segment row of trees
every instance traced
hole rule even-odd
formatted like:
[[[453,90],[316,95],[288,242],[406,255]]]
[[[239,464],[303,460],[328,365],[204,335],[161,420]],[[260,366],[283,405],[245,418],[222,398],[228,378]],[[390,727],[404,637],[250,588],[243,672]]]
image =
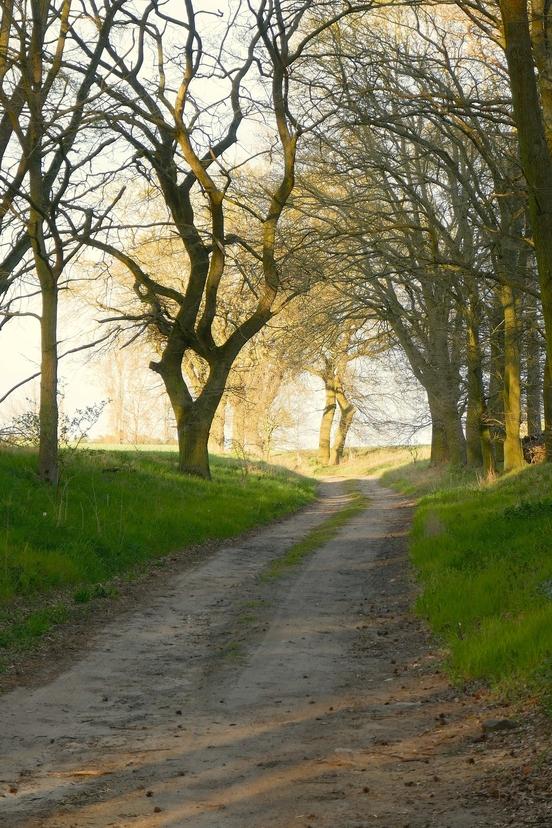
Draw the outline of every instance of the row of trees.
[[[413,373],[426,392],[432,423],[432,461],[480,464],[490,474],[499,462],[508,470],[524,464],[519,426],[525,420],[529,436],[540,433],[543,392],[550,384],[541,359],[548,353],[544,283],[523,156],[519,154],[516,112],[511,105],[509,68],[499,47],[498,20],[492,29],[476,15],[474,25],[466,26],[465,9],[418,9],[387,13],[375,30],[365,19],[346,22],[332,31],[333,75],[326,88],[331,108],[340,101],[340,116],[318,136],[318,167],[305,178],[305,215],[326,222],[325,244],[346,266],[339,312],[343,320],[358,318],[362,308],[378,321],[386,335],[403,349]]]
[[[16,308],[26,287],[41,296],[40,472],[45,481],[58,481],[57,442],[58,299],[71,278],[84,248],[97,250],[96,271],[109,276],[116,261],[131,280],[135,300],[111,307],[112,334],[150,335],[159,356],[149,365],[163,380],[176,419],[181,471],[209,476],[207,445],[210,429],[236,356],[281,307],[308,287],[308,275],[289,269],[278,229],[293,191],[300,140],[316,123],[304,98],[294,93],[294,73],[314,61],[322,34],[342,18],[368,9],[370,4],[320,0],[316,3],[263,0],[255,4],[232,2],[226,10],[211,12],[186,0],[176,17],[161,3],[142,4],[128,0],[83,4],[74,0],[10,0],[3,5],[0,27],[0,98],[4,108],[0,140],[3,188],[1,288],[5,298],[4,319],[22,311]],[[174,270],[160,273],[140,255],[145,234],[174,253]],[[192,388],[185,373],[185,362],[200,362],[201,388]],[[253,186],[242,187],[246,167],[252,168]],[[251,136],[240,143],[238,135],[248,129]]]
[[[260,413],[274,404],[282,378],[310,370],[324,382],[326,398],[320,436],[320,459],[339,462],[355,410],[347,379],[361,360],[400,348],[427,396],[432,426],[432,461],[512,469],[524,463],[520,437],[522,420],[529,434],[552,433],[552,106],[547,10],[515,0],[495,5],[461,0],[454,6],[384,8],[338,0],[240,0],[215,13],[186,0],[178,14],[161,3],[112,0],[82,4],[73,0],[6,0],[0,24],[0,169],[0,286],[4,323],[17,314],[37,315],[41,325],[40,472],[45,481],[57,482],[58,305],[61,292],[93,276],[104,327],[95,339],[77,347],[145,341],[174,413],[181,471],[209,477],[208,440],[212,431],[219,444],[230,392],[237,439],[263,453]]]

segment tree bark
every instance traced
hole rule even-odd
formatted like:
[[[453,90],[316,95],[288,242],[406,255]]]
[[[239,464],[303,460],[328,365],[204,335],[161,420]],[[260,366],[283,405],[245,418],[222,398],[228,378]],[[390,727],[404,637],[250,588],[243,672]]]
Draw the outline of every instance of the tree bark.
[[[547,357],[544,372],[544,391],[543,395],[544,411],[544,431],[546,455],[546,462],[552,462],[552,362]]]
[[[502,466],[504,457],[503,442],[504,436],[503,432],[504,412],[503,389],[503,367],[504,363],[502,330],[503,326],[503,318],[502,309],[497,300],[489,313],[490,339],[489,384],[488,391],[488,416],[492,441],[494,449],[495,459],[497,466]]]
[[[430,462],[436,465],[446,463],[454,465],[466,465],[466,443],[459,414],[456,404],[446,389],[430,389],[428,393],[428,400],[432,422],[432,437]]]
[[[332,428],[336,409],[336,390],[333,377],[325,379],[325,406],[322,415],[319,434],[319,451],[318,456],[319,462],[323,465],[328,465],[330,461],[330,452]]]
[[[482,393],[482,379],[481,356],[477,324],[473,308],[469,308],[466,327],[467,389],[466,439],[467,457],[468,465],[479,466],[483,464],[482,426],[484,411],[484,399]]]
[[[330,453],[330,465],[339,465],[343,457],[346,441],[356,411],[355,407],[347,398],[341,386],[336,391],[336,397],[340,412],[340,418],[333,446]]]
[[[475,465],[482,465],[486,477],[495,474],[495,460],[487,405],[483,380],[482,357],[479,337],[478,322],[472,305],[467,322],[467,354],[468,376],[468,407],[466,429],[467,435],[466,439],[468,463]]]
[[[504,450],[504,471],[509,471],[524,466],[524,459],[520,436],[521,414],[521,390],[520,379],[521,363],[519,341],[519,333],[516,297],[512,288],[507,285],[501,285],[500,294],[504,317],[504,425],[505,429]]]
[[[59,417],[57,393],[58,387],[58,360],[57,339],[58,293],[56,284],[43,285],[41,290],[42,300],[41,329],[41,365],[40,388],[39,421],[40,434],[39,445],[39,475],[41,479],[50,484],[57,485],[59,477],[58,446],[58,421]]]
[[[527,432],[529,437],[540,435],[542,431],[542,396],[543,380],[541,368],[540,345],[540,337],[536,323],[534,301],[530,301],[530,315],[528,321],[528,328],[526,336],[526,372],[527,376],[526,393],[526,404]]]
[[[208,451],[208,444],[211,422],[201,410],[187,412],[187,416],[182,419],[177,427],[179,448],[179,471],[185,474],[211,480]]]
[[[225,398],[223,398],[216,411],[213,420],[210,437],[209,438],[209,443],[214,451],[221,453],[225,453],[225,428],[227,403]]]
[[[521,164],[528,188],[528,206],[539,278],[546,337],[546,352],[548,359],[552,365],[552,155],[547,144],[543,114],[538,92],[534,58],[532,48],[527,0],[501,0],[500,4],[503,26],[505,49],[512,93],[514,115],[520,151]]]
[[[431,440],[430,461],[431,465],[435,465],[446,464],[448,461],[448,451],[445,432],[441,420],[436,416],[432,415],[432,427]]]
[[[243,399],[238,401],[235,400],[232,407],[232,446],[242,451],[245,447],[245,407]]]
[[[159,363],[150,362],[150,368],[162,377],[176,420],[179,451],[179,460],[178,469],[182,473],[207,479],[211,478],[209,463],[208,442],[213,420],[224,393],[231,362],[216,355],[210,362],[208,376],[200,395],[195,399],[190,394],[182,373],[183,350],[181,343],[177,337],[176,343],[169,342]]]

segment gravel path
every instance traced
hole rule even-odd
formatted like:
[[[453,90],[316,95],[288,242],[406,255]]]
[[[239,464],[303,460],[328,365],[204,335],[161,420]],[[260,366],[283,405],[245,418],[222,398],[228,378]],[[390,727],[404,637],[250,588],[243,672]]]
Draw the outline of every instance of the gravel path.
[[[433,646],[421,624],[410,615],[412,593],[404,542],[410,519],[410,504],[370,479],[360,482],[371,503],[328,543],[284,577],[265,583],[257,577],[272,560],[343,504],[345,494],[340,481],[325,481],[319,501],[304,512],[219,551],[196,567],[176,573],[141,606],[99,631],[87,653],[56,678],[37,688],[20,688],[0,697],[0,826],[83,827],[260,828],[298,826],[398,828],[474,828],[505,825],[494,803],[469,795],[474,782],[505,752],[499,734],[491,746],[478,742],[477,701],[452,689],[441,675]]]

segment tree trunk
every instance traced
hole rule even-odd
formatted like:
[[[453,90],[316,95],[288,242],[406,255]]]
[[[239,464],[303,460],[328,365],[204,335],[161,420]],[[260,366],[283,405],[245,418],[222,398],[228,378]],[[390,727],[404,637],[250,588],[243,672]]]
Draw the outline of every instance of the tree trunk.
[[[500,291],[504,317],[504,425],[505,429],[504,450],[504,471],[509,471],[524,466],[524,459],[520,436],[521,412],[520,362],[519,332],[517,314],[517,304],[513,289],[507,285],[502,285]]]
[[[527,0],[501,0],[500,5],[503,24],[505,48],[511,87],[515,122],[520,151],[521,166],[527,183],[528,195],[528,206],[539,278],[546,337],[546,354],[552,365],[552,155],[547,143],[544,122],[538,90],[530,32],[529,16]]]
[[[351,425],[356,411],[355,406],[349,401],[341,388],[339,388],[336,393],[337,402],[340,409],[340,418],[333,447],[331,451],[330,460],[330,465],[339,465],[342,460],[347,437]]]
[[[454,465],[466,465],[466,443],[458,410],[454,401],[445,388],[439,391],[428,391],[428,399],[432,422],[432,439],[430,460],[432,464],[450,463]]]
[[[466,422],[466,443],[468,464],[472,466],[480,466],[483,462],[483,449],[481,437],[481,428],[483,420],[482,374],[478,332],[473,308],[470,308],[466,326],[467,388],[468,392]]]
[[[461,421],[456,405],[452,404],[448,404],[444,416],[444,426],[448,449],[450,463],[455,466],[461,466],[466,464],[466,443]]]
[[[449,459],[447,440],[441,413],[440,409],[432,395],[428,391],[428,402],[430,410],[432,431],[431,438],[431,444],[430,461],[431,465],[435,465],[446,464]]]
[[[529,325],[526,337],[526,363],[527,383],[526,398],[527,432],[530,437],[540,435],[542,431],[541,415],[542,417],[541,394],[543,386],[540,357],[540,338],[536,323],[534,307],[531,307],[531,313],[528,321]]]
[[[232,445],[234,449],[243,450],[245,449],[245,405],[242,399],[238,402],[234,401],[232,408],[233,409],[232,422]]]
[[[502,309],[496,301],[490,313],[489,322],[491,331],[490,336],[490,354],[488,400],[488,417],[496,464],[502,466],[504,457],[503,438],[504,407],[503,392],[503,369],[504,365],[503,344],[503,316]]]
[[[211,421],[200,408],[199,410],[188,412],[177,426],[179,450],[179,471],[188,475],[211,479],[208,451],[208,444]],[[194,409],[198,403],[193,403]]]
[[[39,453],[39,475],[41,479],[53,485],[57,485],[59,476],[58,455],[58,402],[57,398],[58,382],[57,324],[58,308],[58,293],[56,284],[42,285],[41,346],[41,368],[39,418],[40,430]]]
[[[474,317],[473,309],[470,309],[467,325],[468,400],[468,407],[466,427],[467,436],[466,440],[468,463],[472,465],[482,465],[486,477],[495,474],[495,461],[487,406],[483,381],[482,358],[477,321]]]
[[[264,449],[264,442],[262,432],[262,419],[265,413],[259,404],[249,403],[245,425],[245,433],[244,440],[247,450],[256,457],[262,457]]]
[[[336,392],[334,380],[329,378],[325,380],[325,407],[322,416],[319,435],[319,462],[323,465],[328,465],[330,460],[330,455],[331,435],[336,407]]]
[[[213,450],[219,453],[225,453],[225,426],[227,403],[225,398],[222,399],[216,411],[213,421],[209,442]]]
[[[178,470],[182,473],[207,479],[211,478],[209,465],[208,440],[214,417],[223,395],[230,368],[229,360],[212,361],[209,367],[209,375],[200,394],[195,400],[190,393],[183,376],[182,367],[184,353],[181,342],[177,341],[173,347],[167,346],[160,362],[150,364],[150,368],[162,377],[176,420],[179,454]]]
[[[547,357],[544,372],[544,391],[543,395],[544,409],[544,429],[546,456],[546,462],[552,462],[552,362]]]

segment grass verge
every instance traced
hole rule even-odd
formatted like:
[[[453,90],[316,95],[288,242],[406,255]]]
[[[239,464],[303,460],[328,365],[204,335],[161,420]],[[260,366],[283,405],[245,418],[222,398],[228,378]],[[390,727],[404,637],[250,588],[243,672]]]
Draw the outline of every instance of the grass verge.
[[[260,576],[262,581],[268,581],[282,576],[291,568],[297,565],[307,556],[335,537],[341,528],[353,518],[367,507],[369,500],[352,481],[349,487],[349,499],[341,509],[326,519],[317,527],[312,530],[301,540],[291,546],[284,555],[271,562]]]
[[[550,703],[552,672],[552,468],[548,466],[529,467],[487,482],[478,479],[474,473],[431,469],[425,462],[389,471],[382,476],[382,483],[421,497],[415,515],[411,538],[411,554],[422,589],[416,607],[446,643],[449,654],[448,665],[452,676],[459,680],[481,679],[508,695],[536,693]]]
[[[40,482],[35,474],[36,458],[32,452],[2,450],[0,454],[0,656],[8,650],[25,649],[67,617],[68,604],[82,604],[114,594],[109,582],[118,576],[131,576],[156,558],[208,541],[228,538],[296,510],[314,498],[316,482],[293,473],[263,464],[248,464],[247,471],[237,460],[212,458],[212,482],[184,477],[176,472],[175,452],[96,451],[74,453],[66,457],[62,482],[56,491]],[[56,598],[61,592],[65,596],[60,604]]]
[[[419,445],[411,446],[396,446],[352,448],[347,450],[343,461],[337,466],[329,466],[321,465],[318,458],[318,452],[307,450],[292,452],[286,452],[274,455],[274,461],[286,467],[311,476],[327,476],[346,478],[355,478],[380,474],[386,470],[394,468],[401,464],[406,464],[429,457],[429,446]]]

